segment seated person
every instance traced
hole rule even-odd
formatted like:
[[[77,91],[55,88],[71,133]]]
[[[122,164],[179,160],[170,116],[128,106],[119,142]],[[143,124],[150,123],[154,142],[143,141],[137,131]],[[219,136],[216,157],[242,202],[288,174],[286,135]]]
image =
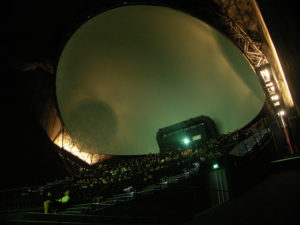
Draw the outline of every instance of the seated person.
[[[49,213],[47,212],[51,211],[49,210],[53,208],[54,200],[54,199],[51,192],[49,192],[48,191],[47,196],[44,202],[44,213],[47,214]]]
[[[70,201],[70,191],[67,191],[63,194],[66,194],[61,198],[56,200],[56,210],[61,210],[65,209]]]

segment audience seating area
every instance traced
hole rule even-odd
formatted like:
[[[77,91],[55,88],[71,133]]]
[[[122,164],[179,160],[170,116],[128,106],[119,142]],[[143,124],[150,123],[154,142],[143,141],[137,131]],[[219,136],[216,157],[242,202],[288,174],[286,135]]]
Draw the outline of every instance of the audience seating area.
[[[142,156],[116,160],[108,160],[96,166],[86,168],[82,167],[79,173],[70,178],[59,180],[35,187],[28,187],[12,190],[0,192],[1,200],[0,211],[11,210],[23,210],[43,212],[43,202],[48,192],[51,192],[55,199],[60,198],[66,190],[70,190],[71,204],[82,204],[99,201],[103,201],[112,197],[113,195],[125,193],[129,189],[140,191],[149,186],[160,183],[169,178],[193,170],[204,162],[210,160],[229,154],[232,149],[240,143],[252,136],[259,134],[262,135],[261,131],[264,129],[263,136],[271,132],[266,126],[266,120],[262,119],[250,127],[220,136],[216,139],[210,139],[203,148],[193,148],[180,151],[173,151],[164,153],[150,154]]]

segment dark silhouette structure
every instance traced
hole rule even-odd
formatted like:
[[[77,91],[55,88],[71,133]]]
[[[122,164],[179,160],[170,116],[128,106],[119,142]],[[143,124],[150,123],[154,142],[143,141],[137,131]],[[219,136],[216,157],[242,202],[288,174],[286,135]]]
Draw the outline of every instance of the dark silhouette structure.
[[[181,149],[192,148],[196,146],[204,146],[208,140],[213,138],[217,138],[219,134],[215,124],[213,120],[206,116],[198,116],[200,117],[190,119],[170,126],[164,128],[160,128],[156,136],[157,142],[160,149],[160,152],[169,151],[172,149],[176,149],[180,148]]]

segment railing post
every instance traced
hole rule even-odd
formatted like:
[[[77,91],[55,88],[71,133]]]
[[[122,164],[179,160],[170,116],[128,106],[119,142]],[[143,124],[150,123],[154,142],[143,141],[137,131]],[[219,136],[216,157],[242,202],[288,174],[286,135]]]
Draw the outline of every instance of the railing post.
[[[280,117],[283,127],[284,132],[287,142],[289,149],[290,154],[294,155],[292,154],[294,154],[294,150],[291,142],[289,133],[287,127],[287,126],[282,115],[280,115]]]

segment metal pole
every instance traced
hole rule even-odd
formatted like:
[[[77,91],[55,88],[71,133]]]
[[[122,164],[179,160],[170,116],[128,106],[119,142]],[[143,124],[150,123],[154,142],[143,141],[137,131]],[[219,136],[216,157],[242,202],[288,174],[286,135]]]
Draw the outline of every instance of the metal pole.
[[[64,129],[62,127],[62,141],[61,145],[62,151],[64,149],[63,146],[64,133]]]
[[[283,127],[284,132],[287,142],[289,149],[290,154],[294,155],[292,154],[294,154],[294,150],[292,145],[291,142],[289,134],[287,127],[287,126],[282,115],[280,115],[280,117]]]

